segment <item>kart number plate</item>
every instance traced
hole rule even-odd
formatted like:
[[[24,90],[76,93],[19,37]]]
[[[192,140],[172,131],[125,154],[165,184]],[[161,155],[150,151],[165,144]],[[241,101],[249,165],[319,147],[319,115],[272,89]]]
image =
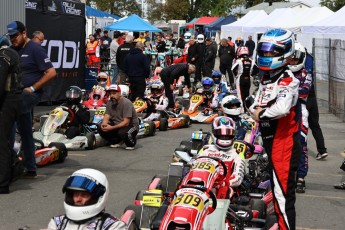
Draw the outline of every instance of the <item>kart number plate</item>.
[[[196,131],[194,133],[193,131],[192,138],[192,139],[197,140],[202,140],[203,134],[202,132]]]
[[[145,103],[146,102],[142,100],[138,100],[133,103],[135,109],[142,107]]]
[[[100,109],[102,110],[97,110],[95,113],[95,115],[97,115],[101,116],[105,115],[105,109]]]
[[[196,103],[200,101],[202,97],[198,95],[193,95],[191,98],[192,103]]]
[[[62,114],[63,114],[61,110],[55,109],[51,111],[50,114],[54,114],[57,116],[55,117],[59,117],[58,118],[62,116]]]
[[[195,170],[205,170],[211,172],[209,173],[213,173],[215,170],[215,168],[213,164],[208,162],[203,162],[203,161],[201,162],[197,162],[193,164],[192,169]]]
[[[204,208],[204,204],[202,200],[199,196],[192,194],[185,193],[185,194],[178,195],[174,201],[174,205],[188,206],[196,208],[201,213]]]
[[[236,149],[237,152],[239,156],[243,158],[244,160],[244,155],[246,151],[246,145],[243,143],[236,141],[233,144],[233,148]]]

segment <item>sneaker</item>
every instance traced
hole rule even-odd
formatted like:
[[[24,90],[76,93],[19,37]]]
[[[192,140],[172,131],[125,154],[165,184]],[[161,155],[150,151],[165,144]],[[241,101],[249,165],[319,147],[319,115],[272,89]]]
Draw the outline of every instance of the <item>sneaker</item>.
[[[345,190],[345,182],[342,183],[333,185],[335,186],[334,187],[334,188],[339,189]]]
[[[136,148],[134,147],[128,147],[128,146],[124,149],[129,150],[134,150]]]
[[[304,179],[302,182],[302,180],[298,180],[297,184],[296,193],[305,193],[306,185],[305,187],[305,183]]]
[[[316,160],[320,160],[326,158],[328,155],[328,153],[324,152],[326,153],[318,153],[316,156]]]
[[[119,143],[110,145],[111,148],[120,148],[123,143],[122,141],[120,142]]]
[[[26,171],[22,176],[22,178],[28,179],[32,179],[37,178],[37,175],[36,171]]]

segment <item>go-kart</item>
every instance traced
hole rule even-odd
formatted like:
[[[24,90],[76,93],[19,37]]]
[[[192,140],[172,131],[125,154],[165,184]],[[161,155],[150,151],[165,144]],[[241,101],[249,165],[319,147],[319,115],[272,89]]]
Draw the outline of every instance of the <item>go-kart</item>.
[[[203,123],[211,123],[214,119],[215,118],[219,116],[219,114],[223,114],[218,109],[214,109],[206,107],[203,108],[202,104],[205,102],[205,98],[203,94],[198,92],[191,96],[189,105],[187,109],[185,107],[182,111],[182,114],[188,115],[190,117],[191,121]]]
[[[145,121],[153,121],[157,129],[161,131],[166,131],[168,128],[173,129],[188,127],[189,127],[190,123],[190,120],[188,115],[184,115],[182,114],[178,115],[173,112],[164,110],[165,111],[159,111],[155,110],[154,105],[154,104],[151,100],[147,98],[142,98],[144,99],[137,99],[133,104],[139,117],[140,117]],[[152,114],[155,113],[152,117],[150,115]]]
[[[91,93],[87,96],[83,102],[83,105],[87,107],[89,109],[96,109],[105,105],[108,99],[106,96],[106,92],[104,88],[104,87],[96,85],[92,88],[92,89]]]
[[[44,147],[47,147],[53,142],[63,143],[68,150],[93,149],[96,147],[96,138],[93,132],[89,132],[85,133],[85,136],[77,136],[71,139],[67,139],[67,138],[64,134],[67,127],[68,122],[72,122],[75,116],[73,111],[69,108],[65,106],[58,106],[50,112],[48,116],[47,115],[41,116],[40,121],[41,126],[39,131],[34,132],[33,135],[34,138],[42,142]]]

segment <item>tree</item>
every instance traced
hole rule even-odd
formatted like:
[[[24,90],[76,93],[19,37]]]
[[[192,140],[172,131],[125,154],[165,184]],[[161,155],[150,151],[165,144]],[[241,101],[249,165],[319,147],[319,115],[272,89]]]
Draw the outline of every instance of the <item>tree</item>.
[[[164,10],[165,6],[160,2],[162,1],[157,2],[157,0],[146,0],[146,2],[148,6],[149,11],[147,13],[147,19],[153,23],[154,21],[161,20],[165,20],[165,14]]]
[[[93,0],[93,2],[96,2],[97,8],[103,11],[123,17],[134,13],[140,16],[142,12],[140,7],[136,0]],[[87,0],[87,4],[90,4],[90,0]]]
[[[336,11],[342,8],[345,4],[345,0],[321,0],[320,4],[321,6],[325,6],[332,10],[332,11]]]
[[[170,20],[176,19],[177,20],[183,20],[188,18],[188,14],[189,4],[188,0],[167,0],[165,5],[164,7],[165,17],[167,21]]]

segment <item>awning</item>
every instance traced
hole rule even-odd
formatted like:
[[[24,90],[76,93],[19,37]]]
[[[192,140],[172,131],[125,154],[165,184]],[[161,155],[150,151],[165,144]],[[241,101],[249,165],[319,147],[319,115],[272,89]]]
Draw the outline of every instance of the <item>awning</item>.
[[[86,16],[89,17],[96,17],[105,18],[109,17],[113,18],[117,20],[121,18],[118,16],[107,13],[100,10],[98,10],[86,5]]]
[[[191,23],[187,24],[186,28],[193,28],[195,24],[196,25],[206,25],[211,23],[217,20],[220,17],[209,17],[203,16],[205,17],[202,17],[195,21]]]

